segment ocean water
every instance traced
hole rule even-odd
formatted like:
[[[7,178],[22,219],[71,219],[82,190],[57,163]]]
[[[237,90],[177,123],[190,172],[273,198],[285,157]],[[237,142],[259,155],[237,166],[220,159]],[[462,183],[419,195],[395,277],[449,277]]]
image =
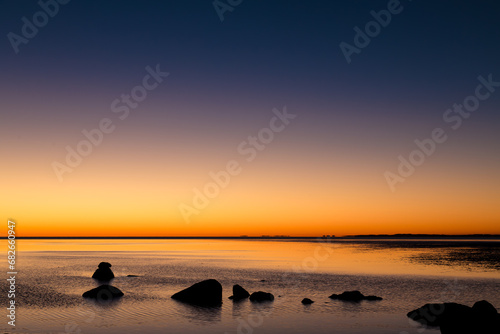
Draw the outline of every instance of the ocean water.
[[[366,240],[362,241],[274,240],[166,240],[17,240],[16,327],[7,325],[7,309],[0,325],[1,333],[328,333],[382,333],[386,334],[439,333],[436,329],[422,327],[406,318],[406,313],[429,302],[455,302],[471,305],[476,301],[485,299],[500,308],[500,242],[490,241],[422,240]],[[204,308],[187,305],[170,299],[172,294],[197,282],[209,278],[217,279],[223,286],[223,305],[219,308]],[[110,262],[116,277],[111,283],[126,294],[120,301],[104,305],[85,300],[80,295],[98,284],[90,277],[101,261]],[[233,284],[239,284],[251,292],[260,290],[273,293],[276,297],[274,302],[257,304],[246,301],[235,303],[228,299]],[[363,294],[381,296],[384,300],[353,303],[331,300],[327,296],[347,290],[360,290]],[[0,303],[7,306],[7,285],[4,279],[1,286]],[[306,297],[316,301],[311,305],[302,305],[301,300]],[[4,239],[0,244],[7,253],[7,244]],[[5,278],[8,270],[5,260]]]

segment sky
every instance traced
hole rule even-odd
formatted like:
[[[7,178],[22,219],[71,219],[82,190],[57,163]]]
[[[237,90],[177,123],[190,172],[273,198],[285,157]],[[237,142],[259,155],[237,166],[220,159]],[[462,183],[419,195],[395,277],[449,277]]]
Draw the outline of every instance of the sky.
[[[493,1],[297,1],[293,0],[255,1],[144,1],[45,0],[38,1],[1,1],[0,24],[2,39],[0,46],[0,153],[3,159],[0,176],[0,210],[3,221],[15,220],[18,236],[196,236],[283,235],[298,236],[403,233],[500,233],[500,114],[500,3]]]

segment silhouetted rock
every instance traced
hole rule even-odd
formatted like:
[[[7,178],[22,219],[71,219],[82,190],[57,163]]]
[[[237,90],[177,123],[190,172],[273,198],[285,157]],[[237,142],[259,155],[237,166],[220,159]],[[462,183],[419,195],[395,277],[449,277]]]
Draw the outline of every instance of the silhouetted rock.
[[[480,314],[488,317],[492,317],[497,316],[498,312],[494,306],[488,302],[484,300],[475,303],[472,307],[472,309]]]
[[[250,295],[250,301],[255,302],[273,301],[274,300],[274,296],[270,293],[259,291],[257,292],[255,292]]]
[[[138,275],[129,274],[129,275],[126,276],[129,277],[133,277],[131,278],[137,277],[141,277]]]
[[[235,284],[237,285],[233,285],[233,295],[228,298],[230,299],[234,299],[232,300],[237,301],[245,299],[249,297],[250,295],[247,290],[246,290],[239,285]]]
[[[473,319],[476,323],[475,329],[480,331],[475,333],[500,333],[500,315],[497,310],[493,305],[486,301],[482,300],[474,304],[472,308],[473,314]]]
[[[113,286],[109,285],[102,285],[98,287],[93,289],[86,292],[81,295],[85,298],[88,298],[95,299],[100,302],[109,302],[113,300],[115,300],[123,296],[123,292],[119,289]]]
[[[100,281],[109,281],[114,278],[114,275],[111,269],[110,270],[111,264],[107,262],[101,262],[98,266],[98,268],[91,277]]]
[[[486,301],[475,302],[472,308],[468,306],[455,303],[427,304],[407,314],[409,318],[424,325],[434,327],[439,327],[442,334],[467,334],[471,333],[478,334],[496,334],[500,333],[500,316],[494,306]]]
[[[171,298],[180,301],[191,304],[202,306],[217,306],[222,304],[222,286],[217,280],[213,279],[203,281],[199,282],[181,291],[174,294]]]
[[[381,297],[373,296],[364,296],[361,292],[357,291],[346,291],[341,294],[332,294],[329,298],[338,300],[347,301],[358,302],[362,300],[382,300],[382,298]]]
[[[440,326],[443,322],[450,318],[452,314],[458,315],[465,316],[471,312],[471,308],[467,306],[455,303],[435,303],[431,304],[426,304],[418,309],[412,311],[407,314],[407,317],[424,325],[431,326]]]
[[[312,300],[308,298],[304,298],[301,302],[302,304],[306,305],[314,303],[314,301],[312,301]]]

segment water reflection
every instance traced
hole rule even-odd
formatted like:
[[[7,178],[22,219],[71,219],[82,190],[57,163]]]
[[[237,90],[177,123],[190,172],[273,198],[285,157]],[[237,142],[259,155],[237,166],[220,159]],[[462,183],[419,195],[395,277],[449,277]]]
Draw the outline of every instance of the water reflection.
[[[80,258],[102,260],[103,256],[108,259],[123,257],[146,260],[152,257],[168,259],[170,265],[189,264],[194,261],[205,270],[213,270],[219,267],[247,270],[252,269],[278,271],[290,271],[291,267],[303,271],[309,268],[319,273],[374,274],[398,274],[439,275],[496,277],[496,273],[500,268],[500,240],[428,240],[340,239],[319,243],[315,240],[276,241],[214,240],[207,242],[196,240],[58,240],[40,242],[36,240],[23,240],[21,245],[25,254],[33,252],[56,259],[60,259],[59,252],[64,251],[65,255]],[[90,276],[91,272],[75,266],[74,271],[80,276]],[[81,251],[91,246],[94,252]],[[321,252],[317,253],[317,247],[321,244]]]
[[[211,307],[206,307],[188,304],[178,301],[173,300],[174,304],[176,308],[175,313],[180,315],[188,320],[188,321],[198,325],[205,325],[221,321],[221,306]]]
[[[109,300],[98,299],[86,298],[81,298],[83,299],[83,303],[91,307],[93,307],[101,309],[105,309],[109,308],[118,307],[121,303],[122,305],[122,298],[116,298]]]
[[[230,302],[232,303],[232,314],[233,318],[241,317],[242,315],[248,312],[250,300],[249,302],[248,298],[246,299],[244,299]]]

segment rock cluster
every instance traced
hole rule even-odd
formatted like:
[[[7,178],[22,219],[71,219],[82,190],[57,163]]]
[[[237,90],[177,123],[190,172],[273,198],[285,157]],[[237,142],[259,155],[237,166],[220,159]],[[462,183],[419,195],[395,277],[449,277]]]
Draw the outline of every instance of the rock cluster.
[[[110,268],[111,264],[107,262],[100,262],[97,269],[91,277],[95,279],[100,283],[101,283],[98,287],[85,292],[81,295],[85,298],[92,299],[100,303],[108,303],[112,301],[116,300],[120,298],[124,295],[122,291],[115,287],[108,284],[115,276]]]
[[[419,308],[408,313],[407,316],[411,319],[427,326],[439,327],[442,334],[496,334],[500,333],[500,315],[492,304],[484,300],[476,302],[472,307],[455,303],[450,303],[426,304]]]

